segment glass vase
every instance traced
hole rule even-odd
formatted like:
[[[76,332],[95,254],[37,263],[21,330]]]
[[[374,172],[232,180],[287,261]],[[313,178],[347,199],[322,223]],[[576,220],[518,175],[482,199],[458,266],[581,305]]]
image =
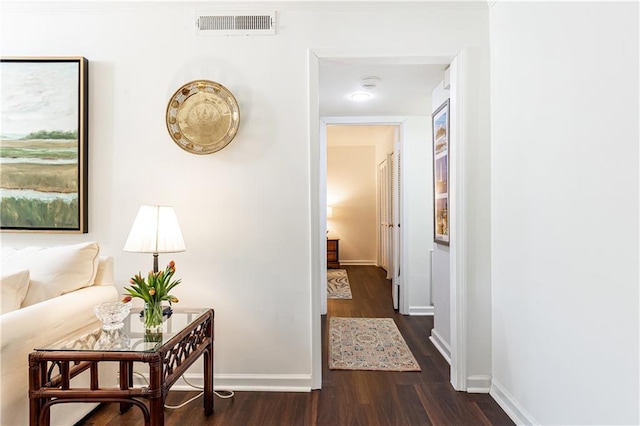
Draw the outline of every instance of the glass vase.
[[[153,332],[162,332],[163,314],[163,309],[160,301],[154,303],[145,303],[144,308],[144,326],[146,330]]]

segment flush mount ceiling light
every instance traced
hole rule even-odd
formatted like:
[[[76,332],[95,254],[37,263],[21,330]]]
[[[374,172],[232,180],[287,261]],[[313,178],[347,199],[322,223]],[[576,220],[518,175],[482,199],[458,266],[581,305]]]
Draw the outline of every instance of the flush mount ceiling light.
[[[357,92],[353,93],[349,96],[351,100],[358,102],[361,102],[369,100],[371,98],[371,94],[362,92]]]
[[[369,100],[374,96],[370,92],[377,87],[380,78],[373,76],[363,78],[360,82],[361,87],[366,90],[363,92],[355,92],[349,95],[350,99],[357,102],[363,102]]]
[[[380,78],[373,76],[369,77],[366,77],[361,80],[361,85],[364,89],[371,90],[376,88],[378,84]]]

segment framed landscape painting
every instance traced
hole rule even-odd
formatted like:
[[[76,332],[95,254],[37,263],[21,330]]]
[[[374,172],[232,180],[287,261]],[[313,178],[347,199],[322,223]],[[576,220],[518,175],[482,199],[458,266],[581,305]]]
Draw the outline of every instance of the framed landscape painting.
[[[0,58],[0,118],[0,228],[5,232],[43,232],[88,233],[88,132],[88,60],[82,57],[20,58]]]
[[[449,100],[447,99],[432,115],[433,149],[433,182],[434,228],[434,241],[439,244],[449,245],[449,141]]]

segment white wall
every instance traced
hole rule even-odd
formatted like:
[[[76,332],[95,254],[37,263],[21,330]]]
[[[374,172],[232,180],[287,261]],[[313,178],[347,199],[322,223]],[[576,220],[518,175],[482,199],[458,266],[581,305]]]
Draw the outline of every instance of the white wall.
[[[259,37],[196,37],[193,28],[194,11],[203,9],[203,3],[136,2],[100,2],[43,3],[26,1],[0,4],[1,55],[48,56],[82,55],[89,59],[90,75],[89,129],[90,159],[89,235],[2,234],[2,244],[15,246],[63,244],[89,240],[100,241],[104,253],[116,257],[116,280],[124,285],[130,275],[151,266],[151,256],[121,251],[139,205],[149,203],[173,204],[181,224],[188,251],[170,256],[161,255],[161,263],[175,258],[182,285],[176,293],[182,306],[210,306],[216,309],[216,386],[241,385],[250,388],[309,389],[311,369],[311,325],[310,160],[307,69],[307,48],[344,49],[367,49],[373,53],[398,51],[437,55],[471,46],[487,46],[487,12],[483,6],[375,5],[278,5],[278,35]],[[236,139],[222,151],[208,156],[195,156],[179,149],[167,135],[164,118],[168,98],[183,84],[194,79],[210,79],[222,83],[234,93],[241,107],[241,125]],[[255,4],[206,3],[204,9],[241,8],[255,9]]]
[[[409,314],[432,314],[430,249],[433,239],[431,197],[432,190],[431,183],[432,169],[430,147],[430,117],[413,116],[406,119],[403,128],[402,162],[403,186],[402,190],[403,198],[401,227],[404,240],[402,247],[405,261],[402,281],[404,287],[399,290],[406,292],[406,300]]]
[[[455,338],[464,342],[457,347],[463,354],[458,361],[452,360],[452,364],[462,361],[465,365],[464,388],[471,392],[489,392],[491,384],[492,341],[491,294],[492,289],[491,252],[491,186],[489,88],[489,54],[481,48],[469,48],[460,54],[451,64],[452,80],[450,89],[452,117],[455,122],[451,137],[450,182],[450,229],[451,235],[450,254],[451,306],[456,315],[452,315],[452,346]],[[459,325],[460,321],[466,325],[463,330]]]
[[[490,12],[491,37],[493,290],[493,393],[522,424],[639,424],[639,361],[638,268],[639,72],[639,11],[637,2],[586,2],[546,3],[497,1]]]
[[[376,203],[377,195],[377,166],[375,162],[376,146],[329,146],[327,152],[327,185],[328,203],[333,209],[333,218],[328,219],[328,237],[340,239],[339,246],[340,263],[348,264],[375,264],[377,257],[377,222],[376,217],[377,207]]]
[[[451,325],[450,317],[451,313],[450,304],[450,265],[449,246],[432,243],[432,260],[433,266],[432,276],[434,320],[434,327],[431,332],[432,336],[432,340],[447,359],[450,359],[451,333],[450,329]],[[432,94],[432,111],[436,111],[450,96],[449,90],[444,88],[441,82],[434,90]],[[450,128],[455,127],[457,117],[453,117],[450,112]],[[431,142],[429,154],[430,161],[432,161],[433,148]],[[433,194],[433,175],[431,175],[431,183],[430,194]],[[433,202],[431,199],[431,215],[433,215]],[[431,116],[429,119],[429,127],[431,130]],[[433,241],[433,230],[431,231],[431,241]],[[433,229],[433,223],[431,223],[431,228]]]
[[[379,137],[380,142],[376,144],[376,164],[380,164],[385,158],[386,160],[386,155],[394,151],[395,138],[396,131],[400,132],[398,126],[395,125],[391,126],[381,126],[383,130]]]
[[[392,152],[394,148],[394,133],[397,126],[388,124],[376,124],[378,119],[385,123],[385,118],[367,117],[332,117],[327,120],[345,121],[349,124],[335,124],[327,125],[326,129],[327,133],[327,147],[340,146],[374,146],[376,149],[375,163],[378,164],[386,158],[386,155]]]

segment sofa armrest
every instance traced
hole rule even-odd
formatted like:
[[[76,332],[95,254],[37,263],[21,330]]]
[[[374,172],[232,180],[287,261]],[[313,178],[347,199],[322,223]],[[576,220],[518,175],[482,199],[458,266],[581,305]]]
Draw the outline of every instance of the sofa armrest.
[[[114,258],[110,256],[100,256],[97,269],[96,274],[94,281],[94,286],[109,285],[114,285]]]
[[[1,372],[0,385],[0,399],[1,403],[0,424],[28,424],[28,354],[38,346],[49,344],[82,327],[97,320],[92,306],[105,302],[118,300],[118,293],[115,286],[101,285],[88,287],[4,314],[0,316],[0,368]]]

